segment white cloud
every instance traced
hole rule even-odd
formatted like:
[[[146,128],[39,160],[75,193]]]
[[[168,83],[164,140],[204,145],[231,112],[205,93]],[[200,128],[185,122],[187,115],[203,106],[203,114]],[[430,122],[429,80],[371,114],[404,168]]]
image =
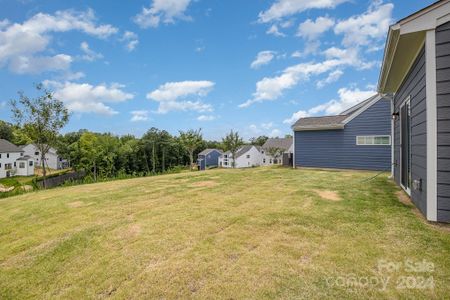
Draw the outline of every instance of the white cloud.
[[[377,61],[365,61],[360,57],[359,48],[352,47],[352,48],[343,49],[335,47],[331,47],[324,51],[324,54],[327,59],[336,59],[341,61],[345,64],[353,66],[361,70],[369,69],[376,65]]]
[[[335,59],[331,59],[318,63],[303,63],[292,66],[285,69],[282,74],[274,77],[266,77],[256,83],[256,90],[252,98],[239,105],[239,107],[244,108],[258,102],[274,100],[280,97],[286,89],[290,89],[297,85],[302,80],[307,80],[312,75],[318,75],[329,71],[336,67],[348,63],[341,60]]]
[[[389,26],[392,21],[392,12],[394,7],[393,3],[389,3],[382,5],[380,1],[375,1],[365,13],[342,20],[337,23],[334,29],[335,34],[344,34],[342,42],[345,47],[352,47],[360,45],[368,46],[372,46],[375,41],[383,40],[388,31]]]
[[[83,41],[80,45],[80,48],[84,54],[83,54],[81,58],[84,60],[89,61],[95,61],[95,60],[103,58],[103,55],[94,51],[91,49],[90,48],[87,42]]]
[[[338,90],[339,99],[333,99],[326,103],[317,106],[312,108],[308,112],[311,114],[317,114],[322,113],[326,115],[333,115],[338,114],[362,101],[367,99],[372,96],[376,94],[376,90],[361,90],[357,88],[355,89],[342,88]]]
[[[335,23],[336,22],[332,19],[327,17],[318,17],[315,21],[308,19],[299,25],[297,33],[297,36],[300,36],[309,40],[317,39],[319,36],[331,28],[332,28]]]
[[[123,102],[134,98],[134,95],[123,91],[124,86],[119,84],[111,84],[108,86],[105,84],[101,84],[96,86],[86,83],[76,83],[67,81],[63,83],[49,80],[43,82],[48,87],[54,89],[54,96],[65,103],[66,107],[72,112],[87,113],[95,113],[107,115],[113,115],[118,113],[105,104]]]
[[[145,110],[135,110],[137,111],[132,111],[130,112],[132,116],[130,120],[132,122],[136,122],[145,121],[149,120],[149,111]]]
[[[0,29],[4,29],[3,28],[8,26],[10,23],[11,22],[7,19],[3,19],[5,20],[0,20]]]
[[[159,103],[159,106],[157,112],[163,114],[172,111],[182,111],[191,110],[201,112],[213,111],[212,106],[204,103],[199,100],[194,101],[185,99],[189,97],[197,97],[197,98],[206,96],[212,89],[216,83],[209,81],[183,81],[181,82],[169,82],[162,85],[157,89],[147,94],[147,99],[153,100]]]
[[[190,4],[191,0],[153,0],[152,5],[148,8],[143,7],[141,13],[140,13],[134,17],[134,22],[143,28],[158,27],[160,23],[166,23],[164,24],[174,23],[176,19],[187,20],[192,19],[184,14]]]
[[[200,121],[212,121],[216,119],[216,117],[212,115],[201,115],[197,117],[197,120]]]
[[[283,123],[287,124],[291,124],[295,123],[298,119],[302,118],[309,117],[316,115],[336,115],[341,113],[347,109],[375,95],[376,91],[372,89],[366,90],[361,90],[357,88],[353,89],[346,88],[342,88],[338,90],[339,99],[334,99],[327,102],[323,104],[318,105],[306,111],[304,110],[300,110],[296,112],[290,117],[284,120]]]
[[[298,51],[294,51],[291,55],[291,57],[296,58],[301,58],[302,56],[302,52],[301,52],[297,50]]]
[[[275,56],[276,52],[272,51],[262,51],[258,53],[256,58],[255,59],[251,64],[251,68],[253,69],[257,69],[262,66],[265,65],[269,64],[273,59]]]
[[[328,84],[335,82],[345,73],[341,70],[338,69],[333,71],[328,74],[327,78],[324,79],[317,82],[316,86],[318,87],[316,88],[322,88]]]
[[[138,37],[136,33],[129,31],[125,31],[123,35],[120,40],[121,41],[125,43],[126,43],[125,48],[130,52],[134,50],[139,43]]]
[[[271,6],[268,10],[259,13],[259,22],[265,23],[279,20],[285,17],[300,13],[306,10],[311,9],[318,9],[333,8],[342,3],[348,0],[313,0],[315,1],[307,0],[276,0]]]
[[[257,125],[255,124],[251,124],[248,128],[249,133],[247,134],[250,138],[250,136],[259,135],[266,135],[270,137],[277,137],[281,136],[281,132],[273,122],[268,122],[266,123],[262,123]]]
[[[96,20],[93,10],[88,10],[84,12],[79,12],[71,10],[58,11],[53,15],[39,13],[22,23],[11,23],[3,21],[0,27],[0,66],[8,65],[11,71],[19,73],[39,73],[51,70],[64,70],[69,68],[72,59],[69,55],[63,54],[59,54],[52,56],[47,56],[42,54],[48,47],[52,37],[49,33],[77,30],[99,38],[106,38],[117,32],[117,28],[110,25],[96,25]]]
[[[14,57],[9,60],[9,69],[13,72],[19,74],[37,74],[42,72],[43,70],[48,71],[53,71],[68,70],[73,60],[71,56],[63,54],[59,54],[54,56],[18,56]]]
[[[277,25],[275,24],[273,24],[266,32],[266,34],[275,35],[273,36],[281,37],[285,37],[286,35],[284,33],[280,32]]]
[[[308,117],[311,115],[306,111],[302,110],[298,110],[300,111],[295,112],[291,117],[284,120],[283,123],[287,124],[291,124],[295,123],[298,119]]]

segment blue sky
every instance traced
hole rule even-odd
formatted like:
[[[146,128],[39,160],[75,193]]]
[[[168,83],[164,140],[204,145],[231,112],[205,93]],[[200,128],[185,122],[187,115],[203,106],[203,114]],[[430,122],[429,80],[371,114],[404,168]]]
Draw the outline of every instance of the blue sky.
[[[60,100],[64,101],[73,115],[64,132],[85,128],[93,131],[140,135],[153,126],[176,134],[180,130],[201,127],[206,138],[219,139],[231,129],[237,130],[246,138],[259,135],[282,136],[290,132],[290,123],[299,117],[334,114],[370,96],[375,91],[388,25],[434,2],[417,0],[404,1],[286,0],[156,0],[134,1],[67,1],[0,0],[0,118],[9,121],[11,115],[6,101],[17,96],[17,91],[21,90],[33,96],[33,83],[43,82]]]

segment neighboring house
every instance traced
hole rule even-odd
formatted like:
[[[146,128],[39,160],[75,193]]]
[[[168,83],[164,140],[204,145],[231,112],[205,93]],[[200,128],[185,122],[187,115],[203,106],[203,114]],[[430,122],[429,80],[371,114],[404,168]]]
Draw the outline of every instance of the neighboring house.
[[[233,168],[233,161],[235,161],[235,168],[241,168],[259,166],[261,162],[261,152],[257,146],[249,145],[245,145],[238,150],[236,154],[236,159],[234,160],[230,151],[224,152],[219,158],[219,166],[225,168]]]
[[[262,155],[261,165],[282,164],[288,166],[288,165],[292,166],[293,142],[293,138],[269,138],[264,144],[261,149],[261,157]],[[270,149],[280,149],[280,157],[273,157],[270,153]]]
[[[390,99],[376,95],[350,108],[338,115],[332,116],[300,118],[292,127],[294,131],[294,167],[342,168],[347,169],[382,170],[390,171],[391,167],[391,126]]]
[[[450,222],[450,0],[437,2],[401,20],[390,27],[387,40],[378,87],[379,94],[393,93],[392,106],[393,148],[393,176],[397,184],[402,187],[426,218],[431,221]]]
[[[22,149],[6,140],[0,138],[0,178],[15,176],[29,176],[34,175],[34,162],[32,158],[25,155]]]
[[[50,148],[48,152],[45,156],[45,164],[48,168],[57,170],[60,169],[67,168],[68,166],[68,162],[57,154],[57,152],[54,148]],[[25,154],[33,158],[36,166],[40,167],[42,165],[41,158],[41,154],[38,148],[33,144],[30,144],[22,146],[21,147]]]
[[[211,167],[217,167],[219,164],[219,158],[221,154],[222,156],[222,151],[218,149],[206,149],[201,152],[198,155],[197,163],[199,170],[204,170]]]

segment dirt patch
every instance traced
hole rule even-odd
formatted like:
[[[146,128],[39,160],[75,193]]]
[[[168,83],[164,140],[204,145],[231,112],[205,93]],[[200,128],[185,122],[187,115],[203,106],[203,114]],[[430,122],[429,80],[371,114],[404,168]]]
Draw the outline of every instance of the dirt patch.
[[[404,192],[400,190],[401,191],[397,191],[396,194],[400,202],[408,206],[412,206],[412,204],[411,200],[408,195]]]
[[[127,236],[135,237],[141,233],[141,226],[138,224],[133,224],[129,226],[127,232]]]
[[[338,192],[326,190],[314,190],[320,197],[331,201],[340,201],[343,199],[336,193]]]
[[[190,185],[192,187],[213,187],[217,185],[217,182],[213,181],[198,181],[200,182],[196,182]]]
[[[82,207],[86,205],[83,201],[73,201],[75,202],[71,202],[67,204],[70,208],[75,208]]]

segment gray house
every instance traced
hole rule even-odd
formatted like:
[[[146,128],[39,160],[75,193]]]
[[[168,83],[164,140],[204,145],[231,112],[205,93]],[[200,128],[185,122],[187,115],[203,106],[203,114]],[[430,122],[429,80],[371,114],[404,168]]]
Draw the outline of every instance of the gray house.
[[[376,95],[337,115],[332,116],[300,118],[292,127],[294,131],[294,167],[308,167],[331,168],[377,170],[384,170],[389,171],[391,167],[391,118],[390,99]]]
[[[293,138],[289,137],[290,138],[269,138],[263,145],[260,150],[262,156],[262,160],[261,165],[281,164],[285,166],[292,166],[293,146]],[[272,153],[274,149],[278,150],[277,157],[273,157]]]
[[[207,168],[214,167],[218,167],[218,163],[219,159],[223,152],[221,150],[217,149],[206,149],[201,152],[198,155],[197,163],[199,170],[206,170]]]
[[[383,94],[394,93],[392,102],[393,152],[393,175],[397,184],[401,186],[428,220],[450,222],[450,0],[444,0],[435,3],[403,19],[390,27],[387,40],[378,87],[378,91]]]

